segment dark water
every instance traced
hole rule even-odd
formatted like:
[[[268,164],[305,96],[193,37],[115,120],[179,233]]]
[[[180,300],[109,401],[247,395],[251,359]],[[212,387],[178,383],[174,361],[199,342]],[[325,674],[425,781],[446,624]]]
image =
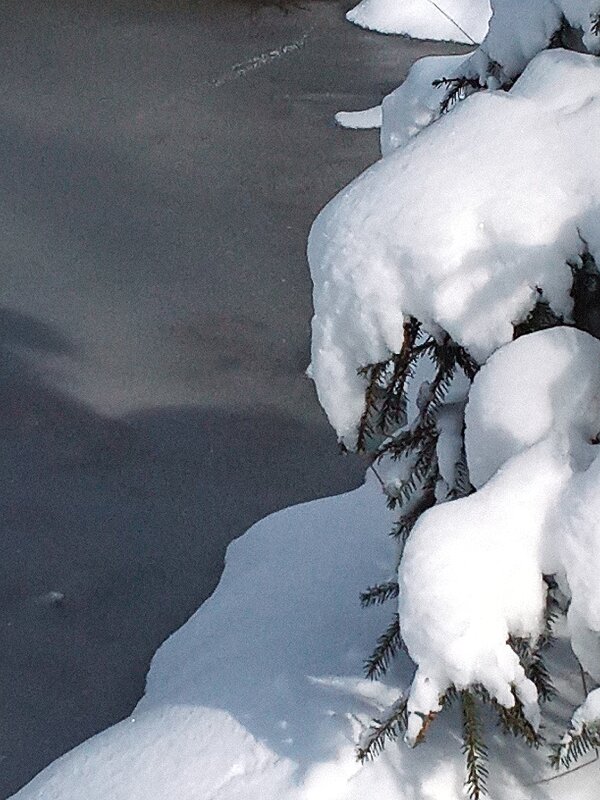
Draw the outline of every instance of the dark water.
[[[0,300],[0,551],[0,797],[7,797],[59,754],[126,715],[142,693],[144,676],[154,649],[215,589],[227,543],[267,513],[296,502],[349,489],[361,481],[362,465],[341,456],[303,371],[309,358],[310,283],[303,252],[312,217],[337,190],[377,157],[377,134],[340,131],[331,124],[335,110],[368,107],[399,82],[417,56],[447,48],[365,33],[343,22],[345,4],[331,0],[282,8],[258,2],[45,2],[4,3],[0,26],[0,253],[2,294]]]

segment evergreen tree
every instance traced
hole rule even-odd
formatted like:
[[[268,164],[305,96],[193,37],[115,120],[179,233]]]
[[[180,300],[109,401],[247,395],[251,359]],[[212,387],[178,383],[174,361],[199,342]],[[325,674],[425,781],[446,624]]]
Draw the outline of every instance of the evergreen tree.
[[[391,535],[398,541],[396,568],[405,545],[419,516],[435,504],[463,497],[474,491],[470,483],[464,449],[464,409],[453,400],[453,411],[462,415],[463,447],[451,476],[441,474],[438,448],[449,391],[456,380],[472,381],[479,367],[472,357],[443,330],[430,335],[420,321],[411,316],[405,320],[402,348],[384,361],[368,365],[359,372],[366,380],[364,411],[358,429],[357,450],[367,455],[383,486],[389,507],[398,513]],[[466,763],[465,782],[470,799],[477,800],[485,795],[487,772],[487,751],[480,708],[485,705],[495,713],[502,731],[520,739],[530,746],[539,747],[544,741],[527,720],[518,699],[512,709],[504,708],[479,685],[464,689],[450,689],[440,700],[442,711],[457,701],[461,706],[463,751]],[[514,338],[559,325],[572,325],[600,339],[600,272],[584,240],[579,255],[570,263],[573,277],[572,291],[573,305],[572,321],[555,314],[545,296],[543,286],[538,287],[535,302],[526,319],[514,325]],[[509,641],[530,680],[535,684],[541,702],[550,702],[556,694],[545,656],[553,643],[553,628],[558,618],[565,613],[566,604],[552,576],[545,576],[547,599],[545,629],[536,641],[511,636]],[[360,741],[357,754],[361,761],[376,757],[388,743],[402,734],[407,728],[407,698],[402,694],[385,714],[373,722]],[[376,679],[385,674],[395,654],[403,648],[400,618],[395,614],[365,662],[365,676]],[[561,743],[552,746],[550,760],[555,767],[567,767],[586,751],[600,747],[599,727],[584,725],[581,731],[567,733]],[[486,90],[485,82],[471,75],[440,79],[436,84],[447,88],[439,112],[448,114],[457,103],[474,92]],[[583,50],[582,31],[573,29],[564,18],[548,40],[548,47]],[[392,580],[369,588],[360,596],[364,608],[398,598],[399,584]],[[490,59],[487,72],[504,89],[509,89],[514,81],[505,79],[502,67]],[[423,741],[436,715],[432,714],[424,722],[417,744]],[[591,31],[600,35],[600,12],[591,19]],[[380,467],[392,464],[392,478],[379,475]]]

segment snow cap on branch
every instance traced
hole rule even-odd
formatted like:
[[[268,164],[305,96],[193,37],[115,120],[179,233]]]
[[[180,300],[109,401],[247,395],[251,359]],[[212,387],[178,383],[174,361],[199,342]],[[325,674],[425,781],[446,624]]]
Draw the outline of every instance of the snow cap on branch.
[[[519,338],[496,352],[475,378],[466,412],[466,448],[470,473],[481,489],[468,497],[431,508],[418,521],[407,544],[399,572],[399,619],[403,639],[418,668],[409,702],[409,737],[418,734],[422,717],[439,709],[439,699],[450,685],[459,688],[480,685],[503,706],[511,707],[518,698],[531,725],[538,725],[537,692],[508,642],[511,636],[535,641],[542,631],[546,601],[545,574],[557,574],[570,597],[569,626],[573,647],[586,669],[597,676],[598,636],[600,632],[600,500],[600,461],[596,436],[600,428],[600,341],[575,328],[557,327]],[[589,642],[596,642],[590,658]]]
[[[539,286],[555,313],[570,318],[572,272],[566,261],[580,253],[584,237],[592,254],[600,254],[600,63],[592,56],[558,50],[540,52],[510,91],[478,93],[461,103],[454,111],[366,171],[324,208],[311,229],[308,252],[314,286],[314,309],[311,371],[321,403],[340,438],[352,447],[363,406],[365,379],[356,373],[359,368],[385,359],[402,346],[404,316],[413,315],[434,335],[443,329],[482,364],[492,352],[512,339],[514,324],[524,319],[537,300]]]

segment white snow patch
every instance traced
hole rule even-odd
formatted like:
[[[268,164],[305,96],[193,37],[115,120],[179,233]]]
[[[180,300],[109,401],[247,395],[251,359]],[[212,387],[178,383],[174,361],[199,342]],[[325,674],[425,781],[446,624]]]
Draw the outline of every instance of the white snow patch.
[[[489,0],[364,0],[346,14],[348,20],[362,27],[386,33],[407,35],[413,38],[452,41],[463,43],[477,43],[482,41],[486,33],[491,12]]]
[[[466,423],[465,444],[471,482],[478,488],[484,486],[494,473],[514,456],[544,439],[554,431],[565,435],[573,431],[585,442],[590,442],[600,431],[600,410],[598,403],[600,388],[600,341],[575,329],[561,327],[544,332],[521,337],[493,355],[477,376],[470,391],[465,415]]]
[[[348,112],[340,111],[335,116],[336,123],[342,127],[352,129],[369,129],[380,128],[382,123],[382,111],[381,104],[367,109],[359,111]]]
[[[587,697],[585,701],[575,712],[572,718],[572,725],[574,733],[580,733],[582,729],[583,725],[596,725],[600,724],[600,689],[594,689]]]

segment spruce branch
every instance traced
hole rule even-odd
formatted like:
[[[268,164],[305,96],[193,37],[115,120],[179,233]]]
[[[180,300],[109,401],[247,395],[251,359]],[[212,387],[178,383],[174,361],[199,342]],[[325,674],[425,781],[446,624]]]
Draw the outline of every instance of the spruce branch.
[[[513,339],[516,339],[523,335],[565,324],[562,316],[555,313],[547,300],[545,300],[541,287],[536,287],[537,298],[533,308],[522,322],[518,323],[513,326]]]
[[[589,333],[597,338],[600,338],[600,271],[586,241],[580,234],[582,249],[577,262],[567,262],[571,269],[573,277],[573,281],[570,295],[573,299],[573,305],[572,316],[576,327]]]
[[[542,701],[549,701],[555,697],[556,693],[549,670],[545,662],[545,653],[555,643],[554,626],[562,612],[557,596],[557,587],[553,576],[544,575],[544,579],[547,589],[543,631],[535,641],[521,637],[509,636],[509,644],[518,655],[527,677],[535,684],[539,696]]]
[[[472,382],[479,369],[479,365],[471,356],[466,349],[454,342],[453,347],[456,362],[467,378]]]
[[[399,615],[395,614],[393,619],[383,634],[378,638],[376,647],[371,655],[365,662],[364,667],[365,676],[370,679],[374,679],[383,676],[386,672],[393,657],[403,646],[400,630]]]
[[[361,593],[360,597],[361,605],[364,608],[376,605],[380,605],[388,600],[398,597],[399,591],[399,585],[397,581],[389,581],[369,587],[366,591]]]
[[[420,323],[413,317],[409,317],[404,324],[404,329],[403,343],[399,354],[394,354],[391,359],[391,374],[388,384],[386,393],[379,416],[378,427],[380,431],[386,431],[390,426],[397,425],[404,419],[406,411],[406,398],[405,387],[408,379],[412,377],[414,364],[419,357],[415,352],[415,346],[420,333]]]
[[[509,639],[509,644],[518,656],[526,675],[535,685],[539,696],[542,701],[549,701],[557,694],[549,671],[545,663],[543,650],[548,646],[546,644],[532,643],[529,639],[511,636]]]
[[[440,104],[440,112],[443,114],[448,113],[456,104],[470,95],[485,88],[480,82],[478,78],[463,76],[454,78],[442,77],[433,81],[432,84],[435,88],[440,87],[445,87],[447,91]]]
[[[396,428],[404,422],[406,411],[406,396],[405,387],[414,370],[414,365],[423,353],[414,349],[420,334],[420,323],[413,317],[408,317],[404,323],[403,343],[399,353],[392,353],[390,358],[359,369],[358,374],[366,378],[365,403],[358,428],[357,452],[366,452],[368,439],[376,433],[384,434],[391,428]]]
[[[498,716],[498,722],[504,733],[513,735],[515,738],[523,740],[527,746],[537,749],[543,744],[544,740],[543,736],[533,728],[531,724],[524,715],[522,704],[517,699],[513,708],[506,708],[493,699],[491,703]]]
[[[600,749],[600,723],[582,725],[580,730],[576,731],[569,731],[563,738],[561,742],[554,744],[549,758],[551,766],[558,770],[560,767],[568,768],[575,762],[591,750]]]
[[[525,716],[522,704],[516,696],[514,704],[511,708],[506,708],[490,695],[487,689],[480,684],[471,687],[471,692],[485,704],[490,706],[497,716],[498,722],[504,733],[512,735],[523,740],[528,746],[537,748],[544,742],[543,738],[539,732],[535,730]]]
[[[413,501],[418,503],[417,494],[421,491],[424,495],[428,495],[428,490],[433,488],[438,476],[436,447],[437,443],[437,432],[430,433],[430,439],[421,443],[421,449],[417,455],[408,478],[392,491],[390,488],[387,492],[387,506],[392,510],[398,506],[403,508]],[[412,442],[410,447],[417,446]]]
[[[548,50],[556,50],[564,46],[564,37],[565,31],[569,24],[564,14],[561,17],[560,23],[558,27],[554,32],[548,42]]]
[[[552,50],[558,48],[562,48],[565,50],[573,50],[581,52],[588,52],[583,42],[583,37],[584,33],[583,28],[577,27],[574,28],[563,13],[559,25],[550,38],[547,49]],[[594,20],[596,15],[590,13],[590,30],[593,35],[597,32],[594,29]]]
[[[462,437],[462,445],[459,459],[455,465],[454,480],[454,486],[450,488],[449,499],[453,500],[468,496],[473,493],[474,489],[470,481],[464,441],[465,426],[463,422]]]
[[[465,787],[471,800],[480,800],[486,793],[486,783],[488,775],[487,763],[488,753],[484,740],[474,695],[469,690],[462,690],[461,695],[462,721],[462,732],[463,740],[462,751],[465,757],[466,769]]]
[[[373,759],[383,751],[387,742],[395,740],[406,730],[407,722],[407,697],[401,695],[395,703],[390,707],[382,718],[373,720],[370,727],[364,732],[356,751],[357,759],[362,763]]]
[[[412,505],[410,510],[401,514],[391,530],[390,535],[398,540],[402,550],[420,516],[429,508],[435,504],[434,484],[432,481],[431,484],[422,488],[421,494],[417,502]]]
[[[367,440],[374,432],[371,422],[371,417],[379,399],[381,382],[387,367],[388,361],[381,361],[358,370],[358,374],[367,378],[367,386],[365,390],[365,406],[359,422],[356,448],[357,452],[366,452],[367,448]]]

